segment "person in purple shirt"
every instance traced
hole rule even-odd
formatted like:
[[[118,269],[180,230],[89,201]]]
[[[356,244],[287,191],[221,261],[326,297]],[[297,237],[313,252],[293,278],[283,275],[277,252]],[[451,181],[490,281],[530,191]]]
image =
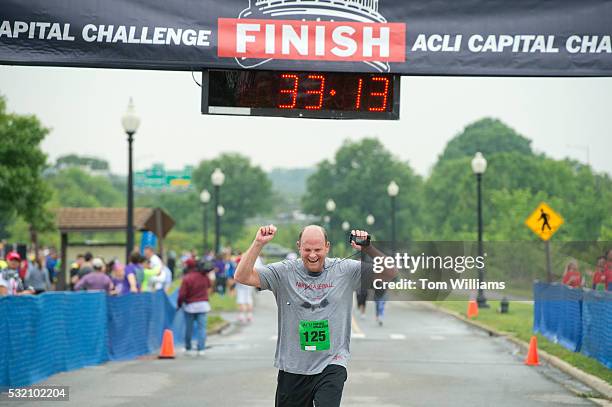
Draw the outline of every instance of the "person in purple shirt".
[[[75,287],[75,291],[84,290],[103,290],[110,293],[113,288],[113,284],[111,278],[105,274],[105,264],[100,258],[96,258],[92,260],[93,272],[89,273],[79,280]]]
[[[128,291],[133,293],[137,293],[141,291],[141,286],[140,282],[144,276],[143,275],[143,270],[140,264],[142,261],[142,257],[139,252],[135,251],[130,256],[130,261],[125,267],[125,277],[128,287]],[[137,277],[141,273],[141,278]]]

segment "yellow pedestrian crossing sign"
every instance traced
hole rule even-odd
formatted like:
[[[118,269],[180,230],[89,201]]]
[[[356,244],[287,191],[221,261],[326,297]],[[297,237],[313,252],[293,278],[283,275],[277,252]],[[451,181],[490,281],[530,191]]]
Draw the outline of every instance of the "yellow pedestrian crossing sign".
[[[526,219],[525,224],[537,235],[543,240],[546,241],[550,239],[564,222],[564,219],[549,206],[545,203],[541,202],[533,213]]]

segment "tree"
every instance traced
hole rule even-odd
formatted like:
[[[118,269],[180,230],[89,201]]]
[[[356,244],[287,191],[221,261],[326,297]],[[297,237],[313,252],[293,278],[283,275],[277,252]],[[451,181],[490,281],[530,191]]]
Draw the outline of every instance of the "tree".
[[[588,241],[600,239],[606,229],[606,220],[612,212],[612,182],[608,176],[594,174],[590,168],[570,160],[557,161],[544,156],[526,155],[519,152],[506,152],[487,156],[488,166],[483,178],[483,216],[486,236],[488,240],[537,239],[523,225],[524,220],[541,201],[547,201],[567,221],[554,237],[558,240],[581,240]],[[425,219],[431,239],[447,239],[452,240],[476,238],[476,182],[471,170],[469,156],[438,163],[425,185],[425,199],[428,209]]]
[[[67,168],[56,173],[48,177],[48,182],[57,195],[57,206],[66,207],[86,207],[90,208],[99,207],[120,207],[125,205],[124,196],[122,192],[115,188],[107,177],[99,176],[93,176],[78,168]]]
[[[75,154],[70,154],[59,157],[56,161],[56,167],[60,168],[75,167],[87,167],[92,170],[96,170],[109,171],[109,165],[107,161],[98,158],[88,157],[82,157]]]
[[[316,172],[309,177],[307,183],[307,192],[303,198],[303,207],[305,211],[322,217],[327,214],[325,206],[328,199],[334,199],[337,208],[332,215],[330,235],[333,242],[345,239],[340,227],[343,221],[349,222],[352,228],[368,229],[379,240],[391,240],[390,199],[387,193],[387,186],[394,179],[400,187],[400,192],[397,198],[397,241],[413,239],[419,220],[422,189],[422,182],[407,163],[402,162],[391,154],[377,139],[367,138],[357,142],[346,141],[336,153],[333,161],[325,160],[318,164]],[[371,213],[375,218],[375,224],[370,227],[366,225],[366,216]]]
[[[50,129],[45,128],[35,116],[6,113],[6,100],[0,96],[0,198],[0,217],[8,219],[18,216],[24,219],[30,226],[32,232],[32,238],[35,242],[35,232],[53,228],[53,217],[45,205],[51,194],[48,188],[43,181],[41,174],[46,164],[46,157],[40,148],[40,143],[48,133]],[[4,232],[0,228],[0,233]]]
[[[138,194],[136,197],[136,206],[149,207],[159,207],[163,209],[173,218],[176,223],[174,229],[181,232],[198,232],[197,237],[201,242],[202,222],[202,209],[199,198],[199,194],[192,190],[182,192],[151,192],[144,194]]]
[[[249,158],[236,153],[225,153],[214,159],[203,161],[193,171],[192,180],[197,192],[194,202],[198,203],[197,195],[205,188],[213,195],[210,206],[212,215],[209,219],[214,219],[214,188],[211,182],[211,175],[216,168],[220,168],[225,175],[225,180],[220,193],[220,204],[225,208],[225,213],[222,219],[222,235],[231,242],[238,237],[243,228],[245,219],[260,213],[269,211],[275,205],[271,195],[272,188],[271,183],[266,174],[259,166],[252,165]],[[199,215],[199,223],[201,226],[201,215]],[[202,213],[201,209],[196,213]]]
[[[479,151],[488,156],[498,153],[505,152],[515,152],[527,155],[532,155],[531,145],[531,141],[518,133],[514,130],[499,120],[490,118],[484,118],[466,126],[462,133],[459,134],[449,141],[438,162],[443,162],[452,159],[464,157],[472,157]]]

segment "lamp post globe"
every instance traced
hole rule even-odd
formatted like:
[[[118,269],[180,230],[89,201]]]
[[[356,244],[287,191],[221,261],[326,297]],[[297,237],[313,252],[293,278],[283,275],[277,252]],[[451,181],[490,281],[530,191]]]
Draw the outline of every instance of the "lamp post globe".
[[[326,203],[326,207],[327,211],[331,212],[335,211],[336,207],[336,203],[331,199],[329,199]]]
[[[375,222],[375,218],[372,214],[368,214],[366,218],[366,223],[370,226],[374,224]]]
[[[212,174],[211,176],[211,180],[212,184],[216,187],[219,187],[223,185],[225,180],[225,175],[220,168],[216,168]]]
[[[121,120],[124,131],[128,134],[132,133],[133,135],[137,131],[140,124],[140,118],[136,115],[134,103],[131,97],[128,104],[128,107]]]
[[[398,184],[394,181],[392,180],[389,184],[387,188],[387,192],[390,197],[395,197],[397,196],[399,192],[399,188]]]
[[[211,198],[211,195],[207,189],[204,189],[200,194],[200,199],[201,203],[205,204],[205,205],[209,203]]]
[[[471,162],[471,165],[473,173],[477,175],[482,175],[486,171],[487,165],[487,161],[481,152],[477,152],[473,158]]]

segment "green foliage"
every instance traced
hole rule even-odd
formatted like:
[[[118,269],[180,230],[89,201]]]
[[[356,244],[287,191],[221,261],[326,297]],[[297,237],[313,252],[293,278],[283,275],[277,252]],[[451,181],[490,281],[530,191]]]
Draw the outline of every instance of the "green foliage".
[[[608,176],[594,174],[590,168],[569,160],[557,161],[544,156],[526,155],[520,152],[506,152],[487,156],[488,166],[483,178],[483,219],[487,240],[535,240],[536,236],[524,226],[524,221],[540,202],[545,201],[564,217],[566,222],[556,235],[554,239],[584,241],[601,239],[612,212],[612,182]],[[469,157],[440,161],[425,184],[425,197],[428,207],[424,218],[430,232],[430,239],[462,240],[476,238],[476,209],[477,201],[476,180],[471,170]]]
[[[191,191],[182,192],[178,193],[174,192],[151,192],[144,194],[139,194],[135,197],[136,207],[159,207],[165,210],[176,222],[175,229],[184,232],[201,232],[203,223],[202,219],[203,211],[197,192]],[[209,211],[209,226],[212,225],[213,214]]]
[[[209,207],[211,211],[211,225],[214,225],[214,188],[211,182],[211,175],[216,168],[220,168],[225,175],[225,181],[220,190],[220,203],[225,209],[225,214],[222,219],[222,235],[231,241],[239,236],[243,227],[245,219],[266,211],[270,211],[275,202],[271,198],[272,189],[270,181],[263,170],[258,166],[252,165],[249,158],[235,153],[225,153],[214,159],[203,161],[193,171],[192,179],[198,193],[205,188],[211,193],[212,197]],[[195,203],[200,202],[196,197]]]
[[[439,159],[440,162],[463,157],[473,157],[477,151],[481,151],[485,156],[503,152],[515,152],[530,156],[532,153],[530,140],[524,137],[497,119],[485,118],[466,126],[463,132],[451,139]]]
[[[123,194],[113,186],[107,177],[90,175],[86,172],[78,168],[69,168],[60,171],[48,177],[48,183],[57,195],[57,204],[61,207],[85,207],[89,208],[100,207],[120,207],[126,204]]]
[[[46,164],[46,157],[40,148],[40,143],[48,133],[50,129],[45,128],[36,117],[32,116],[7,113],[5,99],[0,96],[0,197],[0,217],[8,219],[16,215],[22,218],[35,230],[41,231],[53,229],[52,217],[45,205],[50,196],[49,189],[42,179],[41,174]],[[3,233],[2,227],[7,225],[0,225],[0,233]]]
[[[56,167],[60,168],[71,167],[88,167],[93,170],[109,171],[109,165],[107,161],[98,158],[88,157],[82,157],[75,154],[70,154],[59,157],[56,162]]]
[[[326,160],[318,164],[316,172],[307,180],[307,192],[303,199],[304,211],[324,217],[327,213],[325,205],[330,198],[335,201],[337,208],[331,216],[330,238],[334,244],[344,240],[344,234],[339,230],[341,222],[348,221],[352,228],[367,229],[380,240],[390,240],[391,206],[390,199],[387,193],[387,186],[393,179],[401,187],[397,200],[397,241],[411,239],[419,223],[419,216],[421,209],[422,181],[412,170],[409,165],[396,158],[376,139],[367,138],[357,142],[346,141],[336,153],[333,162]],[[375,225],[366,226],[366,217],[369,213],[375,217]]]

